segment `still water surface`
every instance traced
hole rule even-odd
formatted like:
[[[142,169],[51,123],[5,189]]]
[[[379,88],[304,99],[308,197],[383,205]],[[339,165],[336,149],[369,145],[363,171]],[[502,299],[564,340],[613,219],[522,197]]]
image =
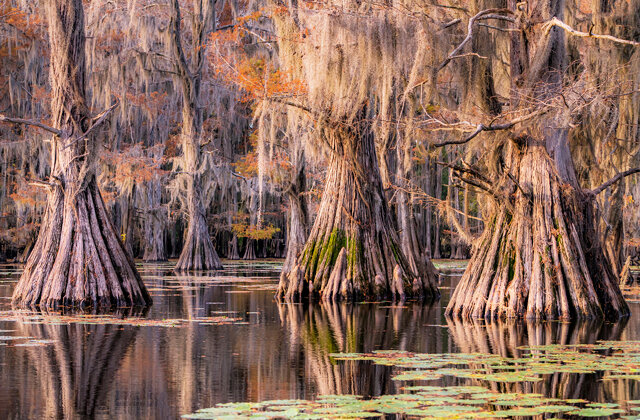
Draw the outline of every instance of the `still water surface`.
[[[383,349],[425,353],[482,352],[514,357],[520,345],[594,343],[598,340],[640,340],[640,306],[631,302],[633,318],[617,323],[517,323],[485,325],[447,322],[443,314],[455,276],[442,276],[443,300],[433,305],[413,303],[398,304],[314,305],[307,307],[275,303],[273,296],[279,273],[279,262],[226,262],[226,270],[191,276],[175,276],[171,264],[145,264],[138,266],[155,302],[146,313],[119,312],[124,321],[111,318],[62,318],[57,314],[17,314],[11,311],[10,298],[20,267],[0,264],[0,404],[0,419],[29,418],[172,418],[220,403],[280,399],[313,399],[318,395],[347,393],[367,396],[400,393],[403,383],[391,379],[395,368],[367,362],[336,362],[329,353],[368,352]],[[533,384],[492,384],[490,388],[503,392],[506,386],[513,392],[539,392],[549,397],[586,398],[593,402],[613,402],[640,399],[637,380],[603,381],[598,374],[571,374]],[[446,378],[437,383],[444,385],[468,384],[468,379]]]

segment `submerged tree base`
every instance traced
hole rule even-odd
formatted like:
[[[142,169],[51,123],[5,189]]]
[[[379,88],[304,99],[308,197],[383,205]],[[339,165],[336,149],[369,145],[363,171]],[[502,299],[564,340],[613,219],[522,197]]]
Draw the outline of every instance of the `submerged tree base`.
[[[105,307],[146,306],[151,304],[151,299],[130,257],[126,252],[111,223],[94,178],[74,199],[64,193],[61,186],[55,186],[50,194],[47,210],[38,239],[29,257],[22,275],[13,295],[13,303],[18,306],[52,308],[63,306],[84,307],[88,306]]]
[[[589,318],[605,317],[613,319],[628,315],[629,311],[620,290],[617,279],[605,254],[596,229],[597,224],[594,196],[562,182],[552,160],[543,146],[530,139],[522,139],[523,143],[511,143],[501,160],[509,163],[497,185],[506,199],[497,205],[483,234],[475,245],[472,258],[445,311],[449,317],[471,318],[518,318],[551,319]]]

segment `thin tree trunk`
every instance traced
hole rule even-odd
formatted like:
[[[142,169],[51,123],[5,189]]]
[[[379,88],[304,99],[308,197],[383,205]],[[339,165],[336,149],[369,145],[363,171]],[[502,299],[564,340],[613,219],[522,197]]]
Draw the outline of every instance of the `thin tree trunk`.
[[[133,241],[133,226],[134,222],[135,208],[134,204],[136,188],[134,183],[131,191],[129,195],[126,199],[126,207],[123,213],[122,224],[122,230],[121,237],[123,238],[125,249],[133,258],[134,255],[132,243]]]
[[[52,138],[52,157],[47,208],[37,241],[13,294],[13,303],[24,306],[56,307],[60,305],[79,306],[130,306],[151,304],[151,299],[130,257],[126,252],[110,220],[96,182],[94,162],[99,145],[92,135],[85,134],[91,125],[85,94],[85,46],[83,6],[81,0],[46,0],[45,7],[47,17],[50,47],[51,110],[53,127],[61,132]]]
[[[295,174],[287,195],[289,206],[289,220],[286,241],[286,255],[282,270],[283,275],[290,272],[294,266],[297,258],[302,252],[304,248],[308,233],[308,218],[306,200],[302,194],[306,191],[306,177],[304,157],[300,155],[296,160]]]
[[[441,216],[438,212],[434,213],[435,219],[434,239],[434,243],[433,258],[438,259],[442,258],[441,249]],[[442,199],[442,173],[443,169],[441,165],[438,165],[436,170],[435,189],[436,198],[439,200]]]
[[[431,211],[431,206],[427,206],[424,211],[425,217],[425,257],[431,259],[433,255],[432,248],[432,220],[436,213]],[[427,195],[431,196],[433,195],[432,182],[432,173],[431,175],[432,168],[430,158],[427,158],[424,165],[425,177],[425,191]]]
[[[146,215],[144,227],[145,231],[145,247],[143,259],[146,262],[153,262],[166,261],[167,257],[165,249],[164,232],[164,224],[160,214],[164,210],[161,206],[162,191],[160,181],[156,179],[150,182],[147,186],[147,204],[149,208]]]
[[[437,287],[438,276],[437,271],[430,259],[420,252],[419,246],[416,234],[417,229],[413,215],[413,208],[410,196],[410,190],[411,186],[408,180],[411,175],[412,153],[411,142],[404,137],[398,141],[397,152],[396,182],[399,187],[396,194],[397,211],[400,245],[412,272],[424,276],[428,283],[433,287]]]
[[[212,1],[194,0],[193,21],[193,34],[195,51],[193,71],[188,64],[182,46],[180,6],[178,0],[174,0],[170,27],[173,53],[177,64],[178,76],[183,95],[182,110],[182,130],[181,134],[184,170],[186,174],[188,225],[185,241],[176,267],[177,271],[200,270],[212,270],[221,269],[222,265],[210,238],[206,221],[206,213],[202,199],[202,188],[200,174],[200,166],[202,158],[201,143],[203,116],[201,100],[201,87],[206,37],[215,23],[215,13]]]
[[[374,144],[374,139],[367,122],[362,117],[351,127],[337,125],[325,128],[323,134],[333,150],[326,176],[325,187],[317,217],[303,252],[290,272],[281,278],[277,294],[278,299],[297,301],[307,298],[329,300],[353,300],[416,297],[439,297],[435,280],[424,273],[414,273],[403,252],[385,200]]]

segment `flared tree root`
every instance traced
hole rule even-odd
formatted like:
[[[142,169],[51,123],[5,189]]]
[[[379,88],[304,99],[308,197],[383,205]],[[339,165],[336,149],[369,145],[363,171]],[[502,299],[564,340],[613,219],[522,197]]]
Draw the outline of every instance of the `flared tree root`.
[[[543,319],[598,318],[616,319],[630,312],[621,293],[617,279],[605,254],[597,230],[595,197],[587,191],[582,191],[562,182],[552,160],[542,145],[529,144],[521,149],[514,147],[504,160],[509,164],[497,186],[506,199],[497,204],[484,232],[475,245],[471,260],[447,307],[446,315],[456,318],[520,318]]]
[[[255,250],[255,242],[253,239],[247,238],[247,241],[245,251],[242,259],[245,260],[256,260],[257,258]]]
[[[197,211],[189,222],[186,240],[175,268],[176,271],[221,270],[223,266],[210,238],[207,225],[202,211]]]
[[[435,270],[414,272],[400,245],[398,235],[394,228],[384,194],[372,135],[363,123],[364,128],[354,133],[351,128],[331,128],[324,134],[339,152],[331,158],[319,211],[305,247],[290,271],[283,271],[276,297],[281,300],[298,301],[307,299],[328,301],[345,300],[352,301],[439,297]]]
[[[55,187],[50,195],[47,209],[37,241],[29,257],[22,275],[14,291],[13,302],[16,306],[29,307],[56,308],[61,306],[84,307],[125,307],[150,305],[152,301],[131,258],[126,252],[110,220],[94,178],[74,199],[64,193],[61,187]]]

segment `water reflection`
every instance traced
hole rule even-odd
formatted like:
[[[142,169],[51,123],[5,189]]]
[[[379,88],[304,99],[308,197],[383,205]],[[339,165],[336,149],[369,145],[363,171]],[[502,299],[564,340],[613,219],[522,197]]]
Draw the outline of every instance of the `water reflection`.
[[[407,304],[403,306],[388,304],[317,304],[308,306],[275,303],[273,296],[278,274],[273,264],[251,266],[238,264],[227,270],[194,277],[176,277],[168,264],[143,266],[141,270],[155,303],[146,314],[120,313],[121,316],[143,316],[150,319],[182,319],[181,327],[119,325],[34,323],[31,319],[6,320],[0,314],[0,330],[13,330],[0,335],[23,336],[54,340],[53,344],[40,347],[15,346],[19,341],[0,341],[0,418],[177,418],[181,414],[225,402],[282,399],[312,399],[321,394],[347,393],[369,396],[400,392],[406,383],[390,380],[397,368],[356,361],[337,362],[328,355],[335,352],[368,352],[381,349],[394,349],[422,353],[481,352],[519,358],[521,346],[536,344],[593,343],[597,340],[636,339],[638,317],[628,320],[633,328],[625,328],[626,320],[617,324],[592,323],[463,323],[446,320],[442,314],[447,299],[433,305]],[[635,382],[619,380],[598,381],[602,375],[556,373],[535,384],[481,384],[510,392],[536,392],[559,398],[583,398],[595,401],[620,401],[640,397]],[[0,277],[0,297],[10,297],[16,272],[6,270]],[[229,325],[208,325],[197,321],[202,317],[229,316],[240,321]],[[437,384],[468,384],[471,380],[446,377]],[[42,314],[58,322],[54,314]]]
[[[60,418],[93,417],[109,404],[108,398],[114,387],[113,377],[119,369],[125,356],[136,338],[137,328],[123,328],[117,325],[95,325],[75,323],[69,324],[34,323],[28,320],[18,320],[13,324],[16,336],[53,340],[51,345],[24,347],[27,357],[26,364],[33,373],[35,379],[34,383],[23,385],[23,392],[20,407],[20,417],[31,418],[43,417],[56,419]],[[116,316],[139,316],[142,314],[121,310]],[[48,313],[43,313],[45,319]]]
[[[322,303],[306,307],[296,304],[278,304],[279,314],[283,327],[290,333],[290,353],[304,356],[305,373],[314,379],[319,394],[352,394],[372,396],[398,392],[397,383],[390,380],[391,368],[374,364],[336,363],[329,353],[344,352],[368,352],[378,349],[400,349],[427,348],[434,352],[442,349],[440,327],[424,327],[425,320],[439,318],[440,307],[433,305],[403,307],[366,304],[354,305],[336,303],[332,304]]]
[[[513,359],[524,357],[529,353],[544,355],[542,351],[531,350],[530,347],[550,345],[594,344],[599,341],[619,341],[627,323],[626,317],[615,324],[594,320],[575,322],[496,321],[491,323],[448,320],[449,331],[460,352],[494,354]],[[584,399],[597,402],[623,401],[612,397],[610,387],[614,381],[602,382],[604,372],[580,373],[557,372],[552,374],[542,376],[542,381],[535,382],[500,383],[478,380],[472,382],[499,392],[518,393],[537,393],[549,398],[572,399]],[[484,366],[487,371],[493,373],[493,369]],[[601,353],[608,356],[611,351],[606,351]]]

